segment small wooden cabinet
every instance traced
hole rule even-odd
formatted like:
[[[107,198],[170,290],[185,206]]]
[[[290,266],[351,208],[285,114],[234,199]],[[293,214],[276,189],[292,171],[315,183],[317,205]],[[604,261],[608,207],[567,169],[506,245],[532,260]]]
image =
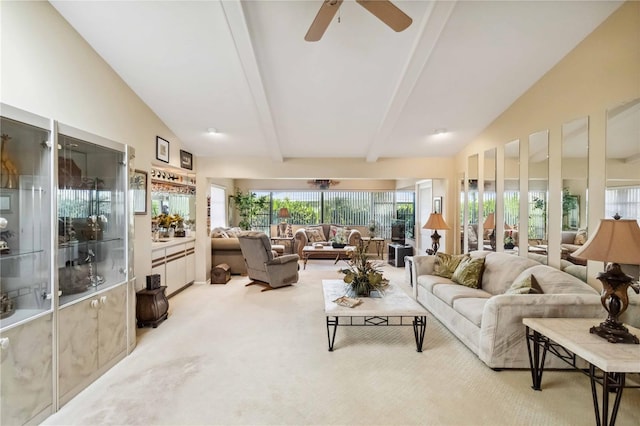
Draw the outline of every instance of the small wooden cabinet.
[[[162,286],[158,288],[150,290],[145,289],[137,292],[136,295],[136,312],[137,324],[139,328],[146,326],[151,326],[155,328],[168,317],[168,310],[169,304],[165,294],[166,286]]]

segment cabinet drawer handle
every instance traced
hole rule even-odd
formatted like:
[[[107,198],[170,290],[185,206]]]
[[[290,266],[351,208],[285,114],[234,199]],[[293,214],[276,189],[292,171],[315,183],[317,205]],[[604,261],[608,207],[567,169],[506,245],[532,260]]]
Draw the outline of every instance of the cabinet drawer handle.
[[[103,305],[105,305],[107,300],[107,296],[101,296],[100,299],[100,303]]]
[[[90,306],[93,308],[97,308],[98,306],[98,300],[93,300],[90,302]]]

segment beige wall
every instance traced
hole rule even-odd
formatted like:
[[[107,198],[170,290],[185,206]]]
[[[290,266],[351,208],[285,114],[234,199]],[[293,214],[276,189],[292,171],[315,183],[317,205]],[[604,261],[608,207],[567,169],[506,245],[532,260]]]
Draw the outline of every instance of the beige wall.
[[[127,144],[136,148],[135,168],[148,171],[155,160],[155,139],[158,135],[169,141],[171,165],[177,166],[179,162],[179,150],[183,147],[179,140],[57,12],[48,2],[12,2],[2,1],[0,5],[1,33],[1,102],[123,144]],[[136,237],[135,246],[135,267],[138,289],[143,286],[145,276],[150,273],[151,263],[150,214],[135,217]]]
[[[467,157],[495,146],[499,147],[498,159],[503,157],[502,145],[516,139],[520,139],[521,157],[526,159],[528,154],[527,142],[530,135],[542,130],[549,130],[550,155],[549,160],[550,177],[549,226],[550,265],[559,266],[559,240],[561,221],[561,202],[560,195],[562,190],[561,161],[561,136],[562,124],[585,116],[589,116],[589,228],[594,230],[604,213],[605,171],[605,146],[606,113],[608,109],[640,97],[640,2],[626,2],[600,26],[516,101],[455,158],[457,172],[466,170]],[[526,161],[520,161],[521,190],[526,192],[526,178],[528,171]],[[602,268],[601,264],[589,263],[590,283],[594,284],[595,273]],[[521,218],[524,212],[521,208]]]

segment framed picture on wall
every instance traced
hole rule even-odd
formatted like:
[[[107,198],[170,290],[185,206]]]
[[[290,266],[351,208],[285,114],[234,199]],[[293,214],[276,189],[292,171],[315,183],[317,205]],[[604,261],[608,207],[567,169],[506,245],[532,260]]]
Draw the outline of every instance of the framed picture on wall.
[[[442,212],[442,197],[434,197],[433,202],[433,213],[436,213],[441,214]]]
[[[166,163],[169,163],[169,142],[165,140],[158,136],[157,135],[156,142],[156,157],[157,159]]]
[[[135,170],[131,178],[130,187],[132,194],[132,202],[135,215],[145,215],[147,212],[147,178],[148,176],[146,172],[139,170]]]
[[[181,168],[192,170],[193,168],[193,163],[192,165],[193,158],[192,154],[186,151],[182,150],[180,150],[180,162]]]

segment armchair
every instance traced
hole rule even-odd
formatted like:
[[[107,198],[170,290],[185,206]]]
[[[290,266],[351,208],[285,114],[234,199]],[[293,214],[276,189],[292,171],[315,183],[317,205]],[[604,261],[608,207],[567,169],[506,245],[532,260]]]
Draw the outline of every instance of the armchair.
[[[267,286],[262,291],[270,290],[290,285],[298,281],[298,264],[299,256],[296,254],[286,255],[275,257],[271,247],[270,240],[267,235],[261,232],[250,232],[245,232],[238,236],[239,241],[242,254],[246,264],[248,276],[252,281],[247,286],[257,284]]]

